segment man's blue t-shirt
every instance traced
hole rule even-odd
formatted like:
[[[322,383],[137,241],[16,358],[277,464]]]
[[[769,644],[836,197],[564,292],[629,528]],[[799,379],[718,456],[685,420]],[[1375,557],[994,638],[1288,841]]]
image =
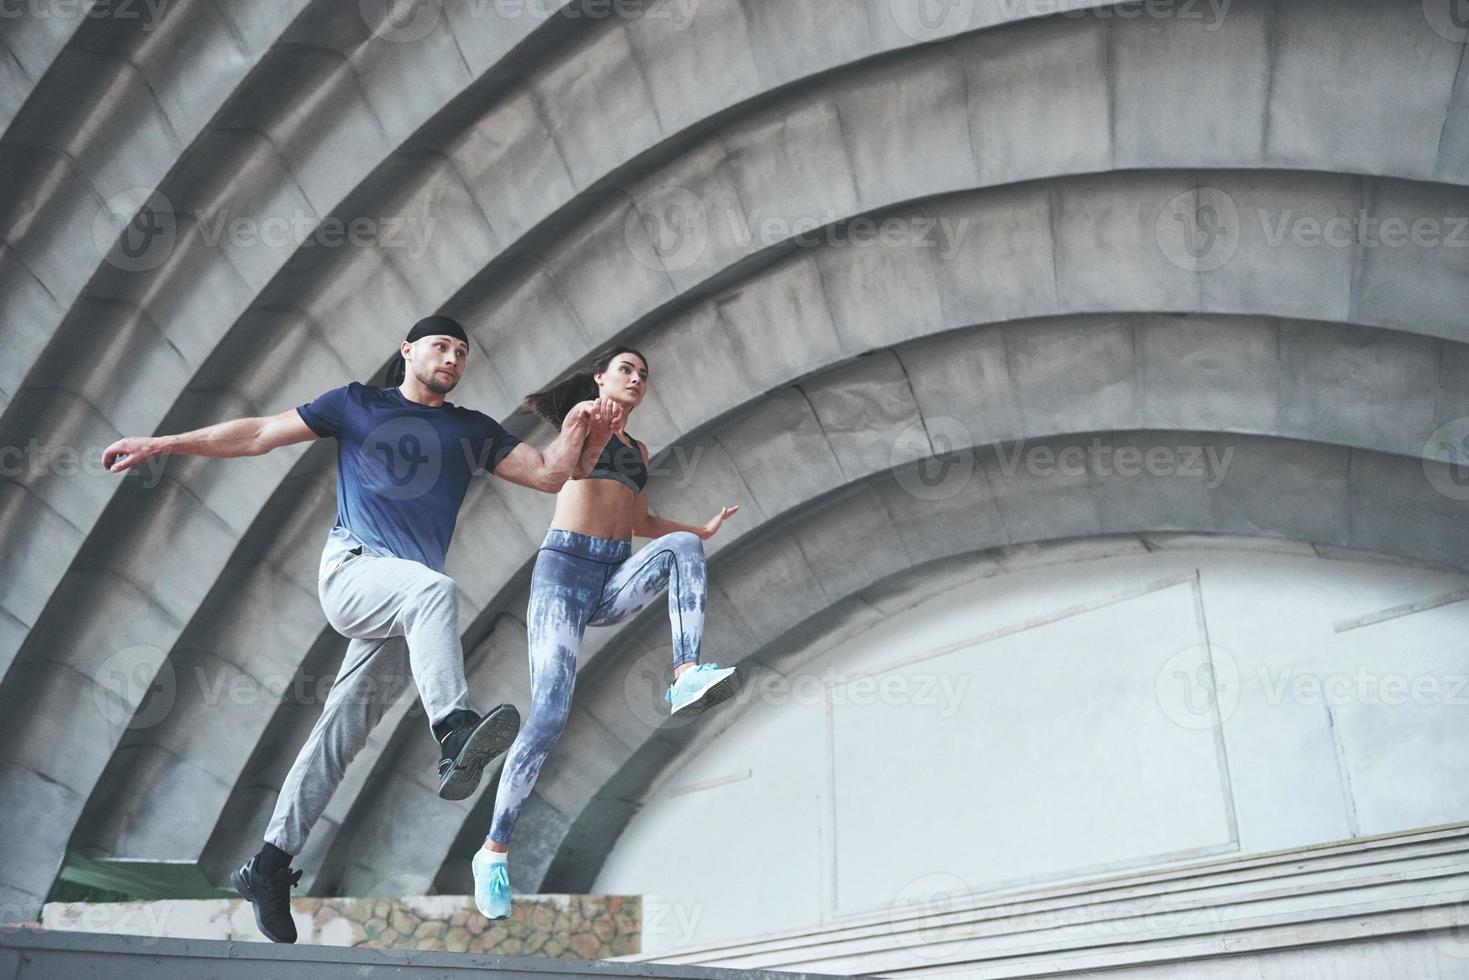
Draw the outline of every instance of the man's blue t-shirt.
[[[367,386],[355,382],[327,392],[297,410],[304,422],[319,436],[338,439],[337,525],[371,548],[441,571],[470,478],[480,470],[491,471],[521,442],[486,414],[449,404],[429,406],[409,401],[399,389]]]

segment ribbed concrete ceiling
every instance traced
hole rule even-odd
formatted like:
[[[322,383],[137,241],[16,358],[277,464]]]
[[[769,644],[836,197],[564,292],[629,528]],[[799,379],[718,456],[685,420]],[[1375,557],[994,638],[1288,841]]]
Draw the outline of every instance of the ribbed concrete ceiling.
[[[965,554],[1073,537],[1170,531],[1267,535],[1466,567],[1466,509],[1449,470],[1469,403],[1469,71],[1450,0],[1238,0],[1226,5],[887,0],[722,0],[558,6],[449,0],[395,10],[372,0],[180,0],[1,19],[0,446],[99,451],[119,435],[179,431],[244,414],[273,414],[379,370],[409,322],[438,309],[463,319],[476,347],[456,398],[544,441],[517,402],[612,339],[630,339],[652,358],[652,393],[629,427],[667,464],[652,507],[690,520],[736,502],[742,514],[714,541],[708,659],[771,658],[787,638],[866,587]],[[260,695],[260,686],[330,676],[344,647],[316,604],[315,560],[334,514],[334,443],[243,460],[172,459],[157,478],[121,478],[51,462],[7,469],[0,486],[0,905],[35,911],[69,847],[89,857],[196,861],[215,878],[256,846],[281,778],[320,705]],[[586,886],[629,812],[628,797],[679,747],[627,680],[667,631],[652,611],[617,629],[588,632],[572,721],[517,830],[516,888]],[[452,876],[456,850],[483,830],[494,780],[471,806],[436,802],[421,714],[401,704],[354,766],[304,857],[319,891],[368,891],[381,881]],[[465,505],[448,570],[459,583],[473,688],[484,699],[526,701],[522,615],[531,559],[550,516],[550,498],[482,479]],[[995,446],[1089,444],[1212,448],[1226,477],[1006,474]],[[918,469],[967,449],[969,475],[937,492]],[[357,245],[336,242],[359,219]]]

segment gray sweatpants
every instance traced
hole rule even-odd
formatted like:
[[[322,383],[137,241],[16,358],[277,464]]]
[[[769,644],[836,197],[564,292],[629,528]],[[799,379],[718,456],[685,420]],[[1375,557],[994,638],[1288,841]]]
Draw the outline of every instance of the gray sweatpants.
[[[333,528],[319,564],[319,596],[329,624],[350,640],[342,665],[327,696],[321,714],[285,780],[264,839],[289,854],[298,855],[353,758],[364,745],[371,730],[412,680],[416,685],[431,727],[454,711],[469,707],[458,621],[457,594],[453,579],[418,562],[382,554],[358,541],[342,528]]]

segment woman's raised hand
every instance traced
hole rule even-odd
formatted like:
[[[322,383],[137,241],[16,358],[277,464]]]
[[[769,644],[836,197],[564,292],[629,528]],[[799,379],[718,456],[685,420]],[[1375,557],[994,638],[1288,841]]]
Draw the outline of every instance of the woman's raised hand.
[[[599,399],[601,406],[599,412],[600,418],[598,424],[604,425],[609,433],[619,433],[623,431],[627,418],[626,412],[621,404],[610,398]]]
[[[703,532],[700,536],[702,540],[707,540],[715,534],[726,520],[739,510],[739,505],[723,507],[720,514],[707,523],[703,528]]]

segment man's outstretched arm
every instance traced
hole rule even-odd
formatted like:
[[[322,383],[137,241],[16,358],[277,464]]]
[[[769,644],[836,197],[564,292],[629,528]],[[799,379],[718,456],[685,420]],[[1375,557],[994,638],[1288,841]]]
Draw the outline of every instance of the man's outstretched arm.
[[[162,455],[181,454],[217,458],[230,458],[262,455],[279,447],[320,438],[306,424],[294,408],[275,416],[235,419],[182,434],[154,437],[129,437],[116,441],[103,452],[103,463],[111,472],[121,473]]]

